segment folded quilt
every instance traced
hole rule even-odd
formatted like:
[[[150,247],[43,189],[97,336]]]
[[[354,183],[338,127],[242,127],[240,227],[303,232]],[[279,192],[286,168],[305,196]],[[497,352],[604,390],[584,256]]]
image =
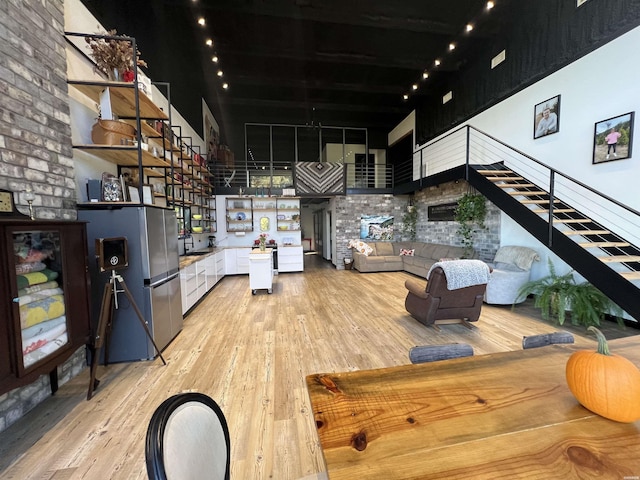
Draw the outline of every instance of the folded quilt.
[[[61,335],[66,332],[66,323],[61,323],[63,324],[58,325],[50,330],[44,332],[36,336],[26,340],[23,339],[22,343],[22,347],[23,355],[30,353],[40,348],[59,337]]]
[[[53,271],[49,269],[45,269],[39,272],[33,272],[20,275],[17,275],[17,283],[18,289],[22,289],[30,286],[54,280],[58,277],[58,272]]]
[[[47,267],[44,263],[40,262],[32,262],[30,263],[24,263],[15,265],[16,274],[21,275],[19,274],[24,274],[32,272],[38,272],[43,270]]]
[[[22,296],[53,288],[57,288],[59,286],[58,282],[54,281],[50,281],[44,283],[38,284],[21,289],[18,292],[18,296]]]
[[[435,268],[439,267],[443,270],[447,280],[447,290],[453,290],[481,284],[487,284],[489,280],[490,270],[487,264],[482,261],[478,260],[462,259],[464,260],[457,260],[438,262],[432,265],[427,275],[428,280],[431,273]]]
[[[20,313],[21,328],[24,329],[45,321],[59,317],[65,314],[64,295],[53,295],[53,296],[24,305],[19,307]]]
[[[49,355],[67,343],[68,339],[66,331],[58,337],[39,348],[23,356],[23,363],[25,368],[26,368]]]
[[[35,301],[42,300],[50,296],[63,294],[63,290],[60,288],[52,288],[29,294],[23,295],[18,298],[18,302],[20,306],[26,305]]]
[[[66,316],[64,315],[51,320],[49,320],[21,330],[22,340],[24,342],[34,337],[52,329],[62,324],[66,324]]]

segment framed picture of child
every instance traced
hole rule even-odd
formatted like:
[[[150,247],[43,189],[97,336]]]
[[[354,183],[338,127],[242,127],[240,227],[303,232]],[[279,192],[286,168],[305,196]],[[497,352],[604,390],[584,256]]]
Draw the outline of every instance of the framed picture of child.
[[[560,95],[557,95],[534,106],[534,134],[533,138],[536,139],[559,132],[560,120]]]
[[[593,164],[603,163],[605,162],[630,158],[632,153],[632,145],[634,114],[636,112],[631,112],[597,122],[595,125],[594,133]]]

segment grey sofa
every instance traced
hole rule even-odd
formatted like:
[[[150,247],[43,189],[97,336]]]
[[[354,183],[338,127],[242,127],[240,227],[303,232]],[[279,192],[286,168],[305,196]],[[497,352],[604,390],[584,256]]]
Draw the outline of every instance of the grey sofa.
[[[406,241],[402,242],[366,242],[373,250],[367,255],[354,249],[353,254],[354,268],[360,272],[406,271],[415,275],[425,278],[431,266],[443,258],[461,258],[464,253],[464,247],[460,247],[430,243]],[[401,249],[414,251],[413,256],[407,255],[400,255]]]

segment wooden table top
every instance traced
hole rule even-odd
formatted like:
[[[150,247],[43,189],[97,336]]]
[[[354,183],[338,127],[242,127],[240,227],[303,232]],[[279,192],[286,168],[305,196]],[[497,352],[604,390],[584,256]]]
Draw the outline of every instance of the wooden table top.
[[[541,348],[470,357],[438,362],[343,373],[309,375],[306,379],[317,428],[330,479],[493,479],[625,479],[640,478],[640,422],[625,424],[605,419],[582,407],[568,389],[565,378],[565,364],[571,353],[579,348],[572,345],[553,345]],[[640,366],[640,336],[609,341],[612,353],[618,353]]]

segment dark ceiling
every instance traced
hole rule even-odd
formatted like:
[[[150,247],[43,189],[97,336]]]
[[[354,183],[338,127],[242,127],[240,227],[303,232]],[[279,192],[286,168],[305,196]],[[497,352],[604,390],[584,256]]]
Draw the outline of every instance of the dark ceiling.
[[[243,149],[244,124],[252,122],[366,127],[385,135],[413,109],[417,96],[442,96],[451,77],[463,71],[465,64],[496,38],[506,17],[507,0],[497,1],[494,9],[488,12],[485,0],[413,0],[405,1],[371,0],[365,1],[329,0],[82,0],[105,28],[136,37],[152,80],[171,82],[171,101],[197,131],[202,131],[201,97],[205,99],[222,128],[222,140],[236,150]],[[205,27],[196,23],[199,16],[205,17]],[[431,74],[427,81],[421,78],[425,69]],[[466,25],[473,22],[474,30],[466,33]],[[435,58],[443,60],[439,68],[433,65]],[[214,41],[212,48],[204,44],[209,37]],[[449,51],[450,42],[455,42],[456,50]],[[414,83],[419,85],[418,91],[411,91]],[[214,55],[220,60],[217,64],[211,60]],[[409,100],[403,100],[403,94],[410,94]],[[229,89],[221,88],[225,81]]]

